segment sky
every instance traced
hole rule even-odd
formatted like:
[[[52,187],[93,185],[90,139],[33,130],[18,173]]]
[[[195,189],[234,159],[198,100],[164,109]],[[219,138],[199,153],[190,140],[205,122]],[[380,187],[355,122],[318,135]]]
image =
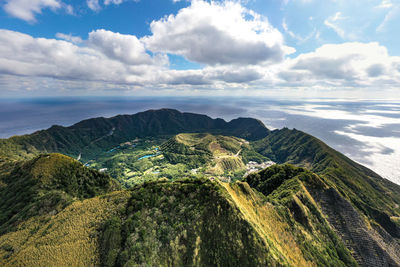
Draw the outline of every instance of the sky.
[[[400,77],[400,0],[246,0],[240,1],[164,0],[0,0],[0,97],[69,96],[109,95],[128,96],[174,95],[257,96],[327,97],[367,99],[399,99]]]

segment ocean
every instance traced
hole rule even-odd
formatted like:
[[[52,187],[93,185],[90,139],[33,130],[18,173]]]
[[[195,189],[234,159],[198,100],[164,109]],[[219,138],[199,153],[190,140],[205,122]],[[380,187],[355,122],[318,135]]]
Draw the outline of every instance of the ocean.
[[[251,117],[259,119],[270,129],[276,129],[284,127],[293,128],[304,131],[315,136],[352,159],[370,168],[382,176],[400,185],[400,101],[381,101],[326,99],[294,99],[216,97],[211,98],[201,97],[98,97],[74,98],[65,98],[6,99],[0,99],[0,138],[7,138],[11,136],[31,133],[38,130],[48,128],[54,124],[68,126],[81,120],[96,117],[110,117],[120,114],[132,114],[150,109],[173,108],[185,112],[190,112],[206,114],[214,118],[221,118],[229,120],[239,117]]]

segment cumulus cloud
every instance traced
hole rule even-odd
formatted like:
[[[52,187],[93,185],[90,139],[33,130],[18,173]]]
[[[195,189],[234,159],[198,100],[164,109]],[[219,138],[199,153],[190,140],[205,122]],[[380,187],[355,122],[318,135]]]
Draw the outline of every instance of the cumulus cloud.
[[[0,30],[0,74],[25,77],[36,77],[49,78],[70,81],[89,81],[142,86],[156,86],[161,88],[167,85],[208,85],[220,83],[249,83],[259,79],[263,76],[256,67],[240,67],[226,66],[214,67],[210,66],[197,70],[168,70],[168,57],[164,54],[154,54],[150,56],[146,51],[142,42],[134,35],[125,35],[104,30],[97,30],[89,33],[89,38],[85,40],[69,35],[58,33],[57,37],[65,40],[37,38],[22,33],[6,30]]]
[[[40,38],[34,38],[29,35],[7,30],[0,30],[0,73],[5,74],[39,77],[48,77],[69,80],[83,80],[104,81],[120,83],[140,83],[144,81],[147,74],[152,72],[155,69],[159,70],[166,61],[154,59],[150,60],[148,55],[143,51],[136,52],[129,51],[124,48],[125,40],[123,36],[116,34],[117,38],[108,41],[114,43],[114,47],[109,44],[106,39],[102,39],[94,41],[89,39],[89,45],[83,46],[78,46],[70,42],[60,40]],[[121,46],[127,54],[127,58],[124,61],[119,57],[118,50]],[[99,35],[108,33],[104,31],[94,32]],[[134,65],[135,60],[141,64]],[[137,48],[132,46],[131,51]],[[92,46],[92,41],[96,44]]]
[[[7,0],[3,8],[10,15],[23,20],[31,22],[35,22],[35,15],[42,13],[43,9],[49,8],[53,10],[59,9],[65,7],[68,13],[73,12],[71,5],[65,5],[59,0]]]
[[[145,48],[143,44],[136,36],[132,35],[125,35],[108,31],[102,29],[90,32],[88,42],[89,46],[94,48],[100,51],[111,59],[114,59],[125,63],[130,65],[151,64],[152,62],[152,58],[146,52]]]
[[[189,7],[181,9],[177,15],[171,15],[160,20],[152,22],[150,26],[153,35],[143,38],[147,48],[153,51],[182,55],[189,60],[211,65],[226,64],[257,64],[265,62],[280,62],[286,53],[293,52],[294,49],[286,47],[281,33],[270,24],[267,19],[252,11],[245,8],[238,3],[228,1],[220,3],[194,0]]]
[[[34,38],[27,34],[6,30],[0,30],[0,74],[13,76],[57,79],[67,81],[88,81],[156,88],[164,88],[168,86],[206,88],[232,88],[236,87],[245,88],[264,88],[268,87],[281,88],[294,86],[299,87],[317,87],[321,88],[338,87],[352,88],[363,87],[398,87],[400,83],[400,57],[395,57],[388,55],[387,49],[377,43],[349,43],[324,45],[313,52],[302,54],[292,59],[287,58],[282,62],[270,65],[251,65],[247,64],[239,65],[232,64],[207,65],[201,69],[191,70],[173,70],[168,68],[168,57],[164,54],[148,54],[143,41],[132,35],[125,35],[100,29],[90,32],[87,40],[82,40],[78,37],[60,33],[56,36],[62,40],[39,38]]]
[[[390,56],[386,48],[378,43],[365,43],[351,42],[340,44],[326,44],[312,52],[301,54],[294,58],[284,57],[290,49],[286,47],[281,33],[269,24],[267,19],[241,6],[239,2],[209,2],[194,0],[189,7],[182,9],[176,14],[151,23],[150,27],[152,34],[142,38],[132,35],[122,34],[102,29],[91,31],[85,40],[67,33],[56,33],[56,39],[36,38],[26,34],[8,30],[0,30],[0,77],[18,77],[51,80],[57,79],[61,84],[91,82],[98,84],[125,86],[136,86],[155,89],[170,88],[203,88],[207,89],[222,88],[254,88],[258,89],[300,87],[323,88],[398,88],[400,84],[400,57]],[[180,55],[189,60],[205,64],[201,69],[185,70],[174,70],[169,68],[169,61],[166,53]],[[119,0],[104,0],[101,4],[119,4]],[[96,10],[96,5],[100,8],[100,1],[88,0]],[[343,16],[338,13],[333,21],[340,21]],[[289,31],[284,20],[283,25],[284,30]],[[50,3],[56,0],[46,0]]]
[[[389,56],[386,48],[376,43],[365,43],[351,42],[353,43],[333,44],[323,45],[314,52],[302,54],[295,58],[287,60],[278,75],[282,79],[286,82],[300,85],[301,83],[314,84],[325,84],[349,86],[366,86],[390,84],[400,84],[400,74],[396,68],[400,61],[400,57]]]

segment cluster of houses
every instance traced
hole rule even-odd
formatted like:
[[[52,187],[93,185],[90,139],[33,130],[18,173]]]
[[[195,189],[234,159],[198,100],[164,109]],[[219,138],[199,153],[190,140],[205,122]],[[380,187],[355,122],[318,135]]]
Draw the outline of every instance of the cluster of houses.
[[[244,176],[250,175],[249,174],[266,168],[271,166],[275,164],[275,162],[271,161],[267,161],[260,163],[258,163],[254,161],[249,161],[246,165],[247,171]]]

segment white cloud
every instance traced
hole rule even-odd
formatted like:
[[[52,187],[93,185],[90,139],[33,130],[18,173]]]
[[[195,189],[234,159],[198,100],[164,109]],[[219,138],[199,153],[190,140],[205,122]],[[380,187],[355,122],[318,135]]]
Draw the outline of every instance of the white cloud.
[[[26,21],[33,22],[36,20],[35,17],[36,14],[41,14],[43,9],[49,8],[54,10],[62,8],[64,6],[61,1],[57,0],[7,0],[4,6],[4,10],[9,14],[15,17]],[[70,6],[66,5],[67,13],[72,11]]]
[[[102,8],[101,7],[99,3],[99,0],[87,0],[86,2],[89,8],[94,11],[98,11]]]
[[[284,56],[288,49],[285,44],[281,33],[269,24],[267,19],[245,8],[237,2],[209,2],[194,0],[190,6],[181,10],[176,14],[151,23],[152,35],[141,38],[100,29],[90,32],[87,40],[66,33],[57,33],[56,37],[63,40],[36,38],[22,33],[5,30],[0,30],[0,75],[52,79],[63,81],[86,81],[157,89],[170,88],[204,88],[212,90],[216,88],[248,88],[265,90],[272,88],[288,90],[290,87],[328,89],[335,88],[348,89],[367,88],[392,89],[400,87],[400,57],[390,56],[386,48],[378,43],[360,43],[326,44],[312,52],[289,58]],[[169,70],[169,62],[166,53],[184,56],[188,60],[204,63],[204,68],[195,70]],[[337,13],[328,20],[334,23],[342,22],[346,19],[341,13]],[[284,20],[282,26],[286,33],[292,35],[288,26]],[[294,38],[299,41],[310,37],[301,37],[292,33]],[[99,1],[89,0],[96,5],[101,9]],[[123,1],[110,1],[106,4],[117,4]],[[318,32],[311,34],[317,38]]]
[[[305,87],[325,89],[333,88],[398,88],[400,84],[400,57],[389,56],[386,48],[376,43],[350,43],[325,45],[310,53],[302,54],[292,59],[286,59],[281,63],[269,65],[209,65],[197,70],[174,70],[168,69],[168,57],[164,54],[148,54],[141,39],[131,35],[125,35],[104,30],[98,30],[90,32],[88,40],[82,40],[78,37],[60,33],[56,36],[65,40],[34,38],[26,34],[7,30],[0,30],[0,75],[5,75],[49,78],[67,81],[89,81],[157,88],[161,89],[169,86],[189,88],[193,86],[207,89],[216,88],[252,88],[259,89],[272,88]]]
[[[105,55],[107,55],[110,59],[114,59],[125,63],[130,65],[151,64],[153,59],[147,54],[143,44],[136,36],[132,35],[125,35],[108,31],[102,29],[90,32],[88,42],[89,46],[94,48],[100,51]]]
[[[389,56],[386,48],[376,43],[362,43],[352,42],[354,43],[332,44],[323,45],[314,52],[299,55],[297,58],[287,60],[278,75],[287,83],[295,85],[316,85],[354,87],[365,87],[376,86],[378,89],[386,86],[398,86],[400,83],[400,73],[397,67],[400,63],[400,57]]]
[[[182,55],[189,60],[212,65],[225,64],[258,64],[264,62],[277,62],[281,61],[286,53],[295,51],[285,46],[284,46],[282,34],[269,23],[267,19],[254,12],[243,7],[237,2],[233,2],[227,1],[222,3],[194,0],[189,7],[181,9],[177,15],[171,15],[160,20],[152,22],[150,26],[153,35],[143,38],[148,50]]]
[[[258,67],[234,67],[230,66],[208,67],[198,70],[168,70],[168,56],[161,54],[155,54],[151,56],[147,54],[143,44],[135,35],[125,35],[104,30],[98,30],[90,32],[88,40],[84,41],[75,36],[60,33],[56,36],[65,40],[34,38],[26,34],[7,30],[0,30],[0,76],[16,76],[38,78],[49,78],[67,81],[99,82],[146,87],[151,86],[159,88],[172,85],[190,86],[195,85],[208,85],[250,83],[263,77]]]
[[[56,33],[56,38],[62,39],[70,42],[78,44],[83,42],[84,41],[80,38],[82,37],[76,36],[71,35],[73,34]]]
[[[106,40],[101,40],[104,42],[97,42],[96,46],[92,46],[91,40],[88,41],[89,46],[78,46],[70,42],[60,40],[40,38],[34,38],[28,35],[8,30],[0,30],[0,73],[5,74],[24,76],[45,77],[68,80],[78,80],[101,81],[120,83],[129,83],[136,84],[148,80],[152,72],[161,69],[165,63],[165,57],[160,59],[154,58],[145,62],[139,62],[142,58],[147,59],[149,56],[143,51],[143,55],[129,51],[124,48],[128,54],[126,60],[122,60],[117,52],[118,47],[124,47],[125,43],[124,38],[117,34],[115,40],[108,40],[114,42],[116,49],[113,55],[112,48]],[[138,65],[134,65],[134,59],[138,59]],[[102,35],[105,31],[94,32]],[[130,49],[136,49],[135,46]]]

